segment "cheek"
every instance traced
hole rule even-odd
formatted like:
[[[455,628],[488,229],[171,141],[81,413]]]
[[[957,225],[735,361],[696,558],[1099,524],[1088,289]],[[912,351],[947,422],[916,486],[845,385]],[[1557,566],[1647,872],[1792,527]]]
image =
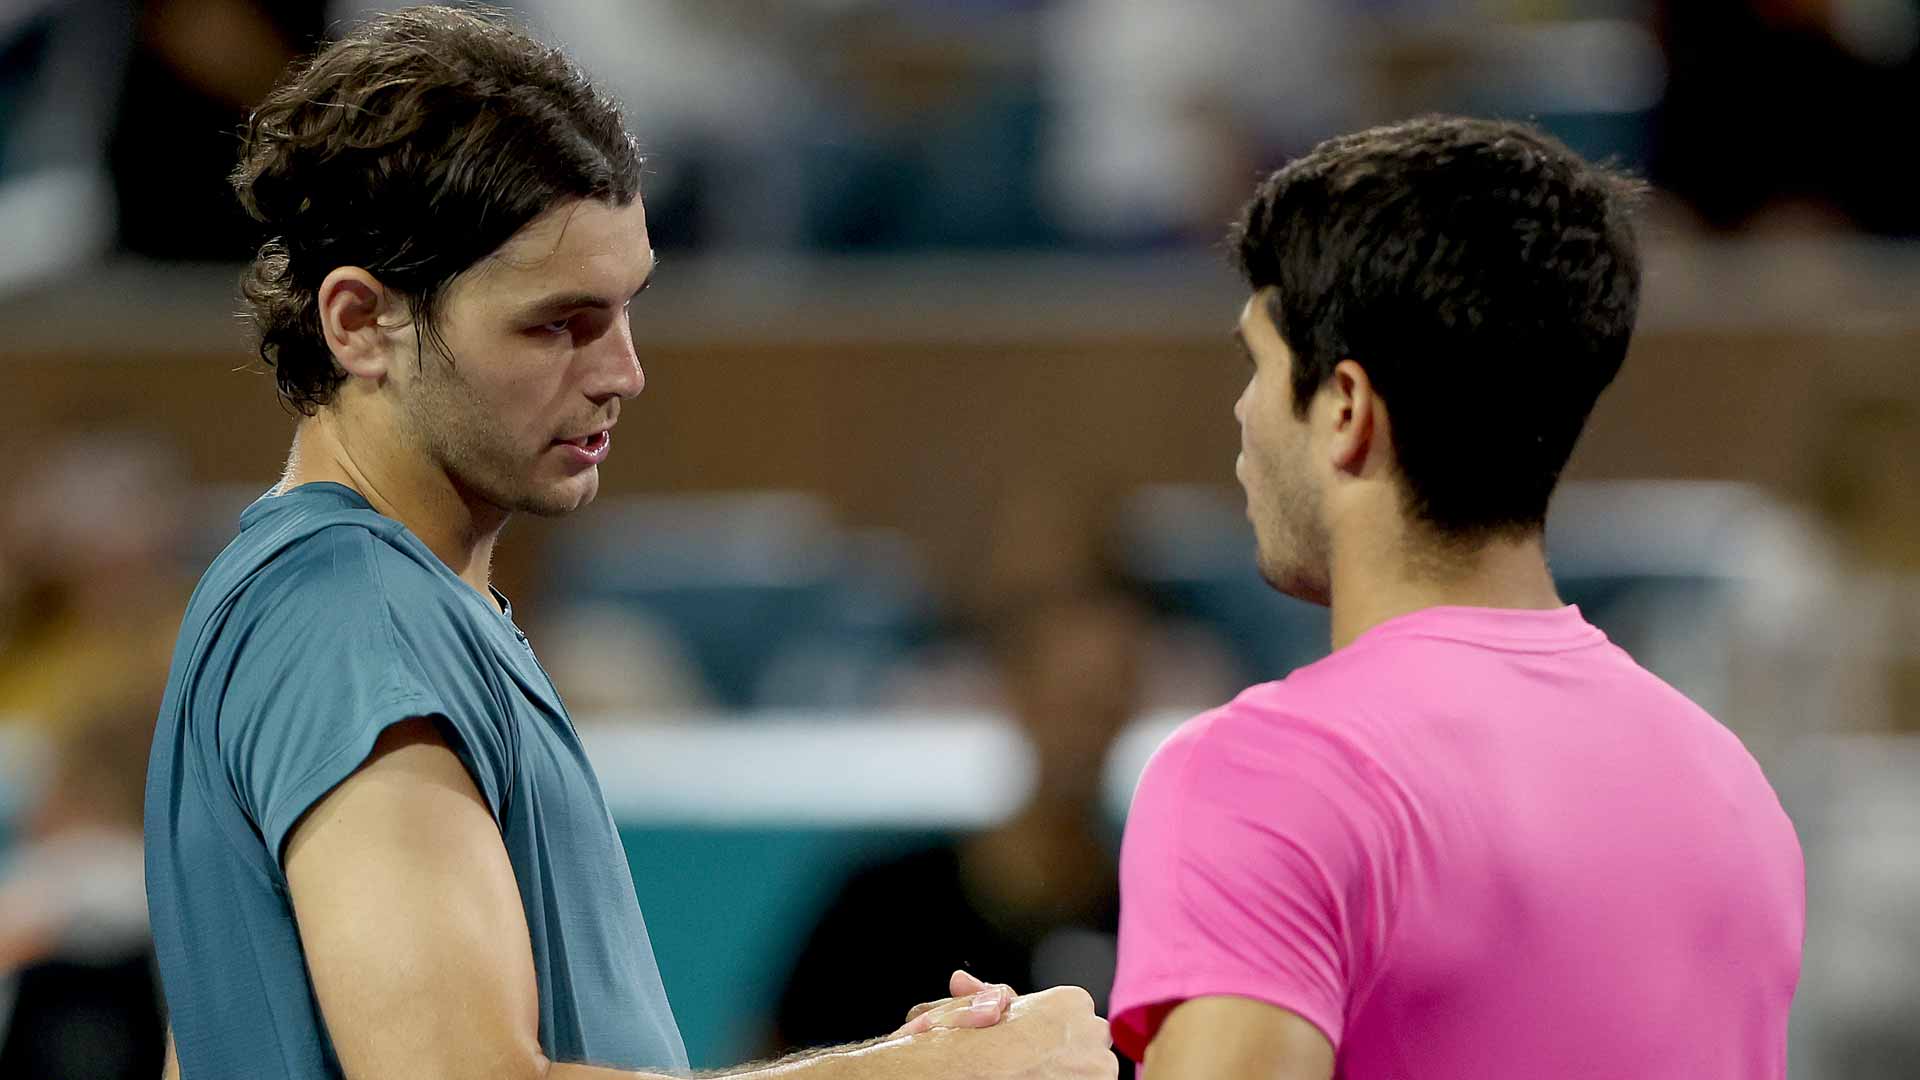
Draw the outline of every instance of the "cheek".
[[[528,437],[540,436],[542,442],[551,437],[551,429],[560,421],[553,415],[562,377],[557,370],[563,367],[554,357],[543,355],[517,356],[494,371],[495,376],[482,392],[499,429]]]
[[[1269,462],[1272,458],[1276,443],[1276,428],[1278,424],[1271,402],[1262,400],[1257,394],[1249,397],[1246,413],[1240,428],[1242,452],[1259,463]]]

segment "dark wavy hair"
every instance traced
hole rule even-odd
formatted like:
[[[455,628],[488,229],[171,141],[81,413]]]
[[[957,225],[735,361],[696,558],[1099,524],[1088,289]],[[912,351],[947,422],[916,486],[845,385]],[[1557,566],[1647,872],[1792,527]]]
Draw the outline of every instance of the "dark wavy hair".
[[[1526,124],[1435,116],[1337,137],[1273,174],[1262,184],[1229,237],[1236,261],[1253,289],[1272,288],[1270,312],[1292,355],[1293,406],[1301,417],[1340,361],[1351,359],[1363,368],[1388,408],[1411,514],[1445,537],[1464,540],[1531,532],[1542,527],[1553,490],[1600,392],[1614,379],[1625,357],[1636,318],[1641,271],[1630,215],[1642,189],[1636,181],[1584,161],[1566,146]]]
[[[316,292],[327,274],[339,266],[362,266],[404,297],[416,327],[437,344],[436,303],[455,277],[497,249],[526,224],[566,198],[592,198],[625,207],[638,195],[642,163],[617,106],[560,52],[533,39],[495,12],[420,7],[375,17],[293,69],[250,117],[232,184],[245,210],[269,233],[241,284],[258,336],[259,357],[273,370],[281,399],[306,416],[328,403],[344,379],[322,337]]]

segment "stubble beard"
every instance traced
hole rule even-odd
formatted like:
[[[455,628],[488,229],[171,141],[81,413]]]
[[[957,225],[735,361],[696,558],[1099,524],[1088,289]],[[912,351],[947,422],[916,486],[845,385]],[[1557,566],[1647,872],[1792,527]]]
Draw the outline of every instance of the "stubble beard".
[[[1281,476],[1275,471],[1267,471],[1268,505],[1256,509],[1257,566],[1263,579],[1279,593],[1324,607],[1330,604],[1330,541],[1322,519],[1319,493],[1303,480]]]
[[[522,462],[510,434],[499,427],[486,405],[455,369],[444,368],[425,377],[409,403],[408,416],[422,451],[430,457],[465,501],[487,505],[503,514],[526,513],[542,517],[564,516],[591,500],[591,490],[585,499],[567,498],[563,493],[542,491],[528,479],[535,462]]]

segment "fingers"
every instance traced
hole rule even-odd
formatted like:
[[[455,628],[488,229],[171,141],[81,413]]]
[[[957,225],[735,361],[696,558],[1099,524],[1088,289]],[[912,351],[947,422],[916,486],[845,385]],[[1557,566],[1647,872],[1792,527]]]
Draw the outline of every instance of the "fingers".
[[[970,996],[988,988],[988,984],[982,980],[963,970],[955,970],[950,977],[949,986],[949,996],[956,998]]]
[[[998,1027],[995,1032],[962,1037],[969,1046],[975,1038],[996,1040],[1014,1061],[1025,1062],[1028,1071],[1062,1080],[1115,1080],[1119,1061],[1112,1052],[1108,1024],[1096,1014],[1095,1003],[1086,990],[1064,985],[1024,996],[1015,995],[1009,987],[982,983],[982,990],[914,1007],[906,1025],[894,1032],[892,1038],[911,1037],[936,1030]],[[980,982],[963,983],[957,974],[952,982],[957,989]]]
[[[991,1027],[1001,1021],[1015,998],[1011,988],[995,984],[969,996],[950,998],[944,1001],[920,1005],[910,1012],[907,1023],[893,1033],[894,1038],[919,1034],[938,1028],[950,1029]]]
[[[998,986],[1012,996],[1011,988],[1001,984],[988,984],[976,977],[962,970],[956,970],[950,977],[949,987],[950,997],[939,1001],[927,1002],[916,1005],[907,1013],[907,1021],[912,1021],[928,1011],[939,1007],[955,999],[972,997],[981,992]]]
[[[1093,1000],[1086,990],[1077,986],[1062,985],[1021,996],[1022,1007],[1062,1013],[1092,1013],[1095,1007]]]

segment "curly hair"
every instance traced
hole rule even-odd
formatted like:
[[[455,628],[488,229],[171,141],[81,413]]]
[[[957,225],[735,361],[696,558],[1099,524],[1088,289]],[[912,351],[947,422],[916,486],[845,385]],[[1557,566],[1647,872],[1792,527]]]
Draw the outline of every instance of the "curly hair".
[[[1414,517],[1455,539],[1530,532],[1543,526],[1551,494],[1598,396],[1617,374],[1627,351],[1639,303],[1640,263],[1630,217],[1642,186],[1622,175],[1588,163],[1552,137],[1521,123],[1432,116],[1330,139],[1263,182],[1229,237],[1238,266],[1253,289],[1273,288],[1268,309],[1292,356],[1293,405],[1300,417],[1341,360],[1362,366],[1392,416],[1396,455]]]
[[[638,195],[642,159],[618,109],[566,57],[490,12],[423,6],[376,17],[291,70],[247,121],[241,159],[230,179],[243,207],[269,234],[242,281],[262,360],[273,370],[280,398],[304,416],[329,403],[344,379],[322,336],[317,292],[326,275],[339,266],[361,266],[404,297],[415,325],[437,344],[436,303],[454,278],[500,247],[523,226],[564,199],[590,198],[625,207]]]

